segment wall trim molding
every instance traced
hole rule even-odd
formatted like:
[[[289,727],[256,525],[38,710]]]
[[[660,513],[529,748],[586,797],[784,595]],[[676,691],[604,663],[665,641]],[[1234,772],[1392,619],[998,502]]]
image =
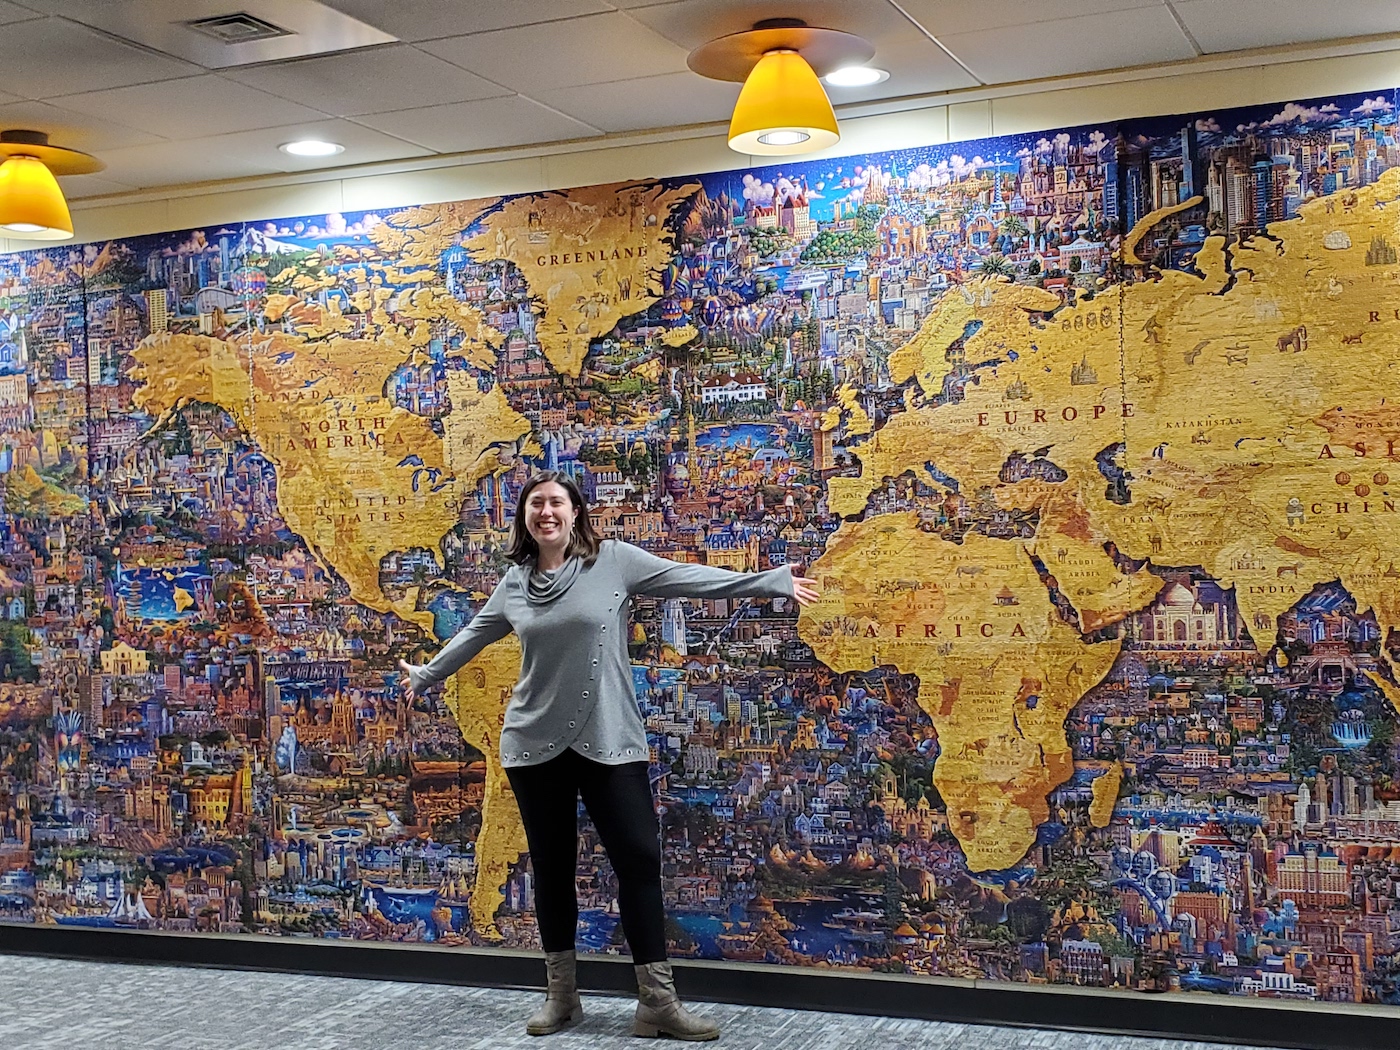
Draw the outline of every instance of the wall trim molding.
[[[1400,1045],[1400,1008],[1327,1003],[1301,1003],[1192,994],[1153,995],[1062,986],[930,978],[758,965],[679,960],[674,963],[678,988],[689,999],[757,1006],[943,1021],[1189,1039],[1304,1050],[1391,1050]],[[298,973],[366,979],[530,989],[544,986],[543,957],[537,952],[475,948],[460,949],[233,934],[197,934],[0,923],[0,953],[96,961]],[[631,995],[635,987],[629,958],[585,955],[579,961],[580,987],[590,993]]]

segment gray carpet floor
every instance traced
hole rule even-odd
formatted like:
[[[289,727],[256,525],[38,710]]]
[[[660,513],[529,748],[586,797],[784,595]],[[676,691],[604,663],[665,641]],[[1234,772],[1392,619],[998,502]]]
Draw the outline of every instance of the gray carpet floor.
[[[578,1027],[542,1040],[525,1036],[522,1023],[539,998],[539,993],[297,975],[87,962],[0,955],[0,1047],[4,1050],[166,1050],[497,1050],[528,1047],[532,1050],[632,1050],[676,1044],[637,1040],[629,1035],[633,1002],[623,998],[586,996],[587,1020]],[[994,1027],[698,1003],[695,1011],[718,1020],[725,1029],[718,1046],[735,1050],[1108,1050],[1231,1050],[1218,1044]]]

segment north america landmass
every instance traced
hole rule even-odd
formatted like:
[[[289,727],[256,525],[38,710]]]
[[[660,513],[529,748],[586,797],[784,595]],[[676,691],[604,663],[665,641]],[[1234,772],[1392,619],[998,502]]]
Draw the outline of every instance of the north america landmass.
[[[1400,315],[1396,273],[1365,264],[1376,223],[1394,230],[1400,175],[1391,170],[1370,187],[1305,202],[1294,216],[1243,242],[1206,237],[1189,269],[1133,273],[1134,245],[1167,215],[1153,215],[1123,239],[1124,269],[1078,300],[996,276],[974,277],[948,291],[888,363],[904,407],[874,427],[853,384],[839,390],[817,429],[840,435],[860,469],[828,478],[829,506],[844,519],[811,569],[824,596],[798,620],[801,637],[833,672],[889,667],[918,678],[918,702],[938,734],[935,781],[971,871],[1005,870],[1020,861],[1049,815],[1049,794],[1074,773],[1064,722],[1075,705],[1108,674],[1123,647],[1117,625],[1152,602],[1164,586],[1157,567],[1198,566],[1233,593],[1245,624],[1269,626],[1316,584],[1337,579],[1386,631],[1400,624],[1400,598],[1389,557],[1398,535],[1393,471],[1400,431],[1392,368]],[[441,428],[385,398],[388,377],[423,350],[439,317],[477,335],[452,351],[489,369],[505,338],[441,288],[436,260],[453,245],[516,265],[535,299],[541,346],[555,375],[577,377],[589,343],[661,295],[655,280],[676,249],[667,224],[696,188],[578,191],[480,203],[470,215],[428,206],[396,214],[375,234],[376,250],[340,263],[363,270],[356,306],[373,317],[373,333],[352,337],[336,306],[303,314],[257,342],[155,334],[138,347],[138,405],[159,419],[195,401],[223,407],[278,469],[278,510],[323,566],[347,581],[353,601],[433,630],[420,587],[389,591],[380,585],[379,562],[390,553],[426,548],[440,560],[461,499],[481,478],[538,452],[528,419],[464,371],[452,372]],[[489,757],[473,923],[488,929],[506,872],[525,847],[493,745],[518,656],[502,647],[461,672],[447,696],[467,740]],[[914,485],[936,493],[915,511],[878,512],[876,494]],[[1094,825],[1108,824],[1120,769],[1095,780]],[[1400,686],[1384,649],[1373,681],[1400,710]],[[271,281],[266,318],[281,323],[281,305]]]
[[[439,261],[451,249],[511,266],[531,284],[540,348],[559,375],[578,376],[589,341],[609,331],[624,314],[643,310],[657,298],[654,269],[671,251],[671,234],[659,221],[695,189],[639,184],[498,200],[405,209],[369,230],[370,245],[341,247],[311,275],[305,266],[286,266],[271,279],[261,307],[267,332],[239,340],[167,332],[146,338],[134,351],[135,405],[155,418],[150,430],[159,431],[182,409],[199,403],[223,409],[277,471],[277,511],[323,568],[346,582],[351,600],[375,612],[393,614],[433,635],[435,620],[423,593],[453,588],[441,578],[387,590],[381,583],[381,563],[394,552],[429,551],[437,567],[446,563],[443,541],[459,522],[459,510],[481,480],[539,452],[529,421],[509,404],[500,387],[479,380],[493,372],[508,339],[480,311],[446,291]],[[446,700],[467,741],[488,759],[477,867],[481,891],[472,895],[473,927],[490,932],[509,867],[525,848],[519,818],[501,768],[494,735],[519,666],[519,647],[508,641],[481,656],[448,687]],[[393,374],[425,365],[432,336],[448,328],[460,335],[448,356],[460,356],[467,367],[445,370],[447,409],[432,419],[396,404],[387,391]],[[348,285],[354,292],[317,303],[318,290]]]

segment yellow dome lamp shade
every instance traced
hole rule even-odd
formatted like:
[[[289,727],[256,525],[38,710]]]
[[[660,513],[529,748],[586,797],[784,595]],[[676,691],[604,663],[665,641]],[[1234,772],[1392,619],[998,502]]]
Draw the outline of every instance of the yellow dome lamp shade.
[[[781,49],[764,54],[746,80],[731,118],[728,143],[731,149],[750,155],[778,155],[819,150],[837,144],[840,136],[834,111],[815,72],[797,51]]]
[[[865,39],[843,32],[810,26],[798,19],[770,19],[756,24],[753,29],[716,39],[690,52],[687,65],[695,72],[710,78],[744,83],[732,116],[727,144],[735,151],[750,155],[769,156],[801,154],[828,148],[840,141],[837,120],[819,78],[839,68],[866,63],[874,54],[874,49]]]
[[[73,224],[65,198],[55,176],[93,173],[106,167],[100,160],[78,151],[50,145],[46,133],[26,130],[0,131],[0,237],[24,240],[55,241],[71,238],[74,233]]]

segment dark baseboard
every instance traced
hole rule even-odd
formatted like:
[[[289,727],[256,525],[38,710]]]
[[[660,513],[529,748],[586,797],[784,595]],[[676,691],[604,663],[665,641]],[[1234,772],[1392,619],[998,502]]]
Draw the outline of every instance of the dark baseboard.
[[[686,998],[760,1006],[961,1022],[1080,1030],[1311,1050],[1396,1050],[1400,1045],[1400,1009],[1223,997],[1204,994],[1157,995],[1000,982],[944,980],[852,972],[677,960],[675,968],[678,989]],[[538,953],[484,949],[439,949],[428,946],[233,935],[181,934],[0,923],[0,952],[104,961],[306,973],[355,978],[520,988],[543,987],[543,962]],[[580,986],[586,991],[615,994],[633,993],[635,984],[628,959],[612,956],[582,956],[579,963]]]

